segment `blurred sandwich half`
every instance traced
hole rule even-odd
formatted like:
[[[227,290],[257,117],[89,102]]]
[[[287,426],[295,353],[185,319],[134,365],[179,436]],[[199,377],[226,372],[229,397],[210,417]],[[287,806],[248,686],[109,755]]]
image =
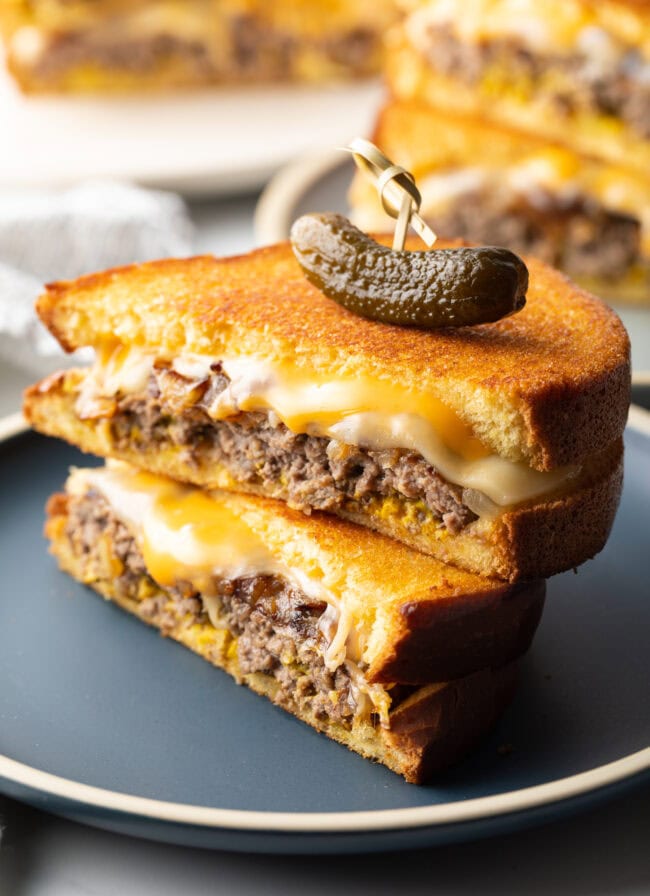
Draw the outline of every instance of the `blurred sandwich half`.
[[[238,83],[298,80],[316,82],[369,75],[379,71],[382,49],[381,35],[397,15],[392,0],[363,0],[351,4],[338,0],[307,2],[244,0],[35,0],[0,0],[0,28],[4,34],[9,68],[23,90],[30,92],[77,92],[127,90],[220,83]]]
[[[362,320],[327,298],[304,278],[288,244],[280,244],[227,260],[203,257],[135,265],[48,286],[37,306],[42,319],[67,351],[88,345],[97,349],[94,367],[55,374],[25,393],[25,414],[38,431],[64,438],[88,452],[119,459],[187,483],[279,498],[302,511],[323,510],[375,530],[437,558],[479,574],[511,581],[544,577],[580,564],[603,548],[616,511],[622,482],[622,436],[629,400],[629,341],[620,320],[610,309],[540,262],[529,260],[530,284],[526,307],[516,315],[493,324],[455,330],[423,331]]]
[[[519,253],[533,255],[562,270],[591,291],[610,300],[650,301],[650,169],[643,175],[630,168],[592,158],[583,158],[568,146],[548,142],[543,128],[536,134],[528,134],[475,118],[445,112],[418,101],[391,101],[380,112],[372,139],[391,159],[415,175],[422,198],[421,211],[438,234],[458,236],[480,244],[504,245]],[[359,173],[355,178],[349,197],[355,223],[366,232],[390,229],[391,223],[382,208],[375,188]]]
[[[434,0],[403,0],[404,21],[392,35],[387,57],[387,77],[392,93],[400,99],[420,99],[441,110],[478,117],[571,147],[575,152],[630,168],[646,179],[650,168],[650,5],[644,0]]]
[[[438,769],[460,758],[494,722],[513,693],[517,658],[528,648],[543,608],[544,582],[512,586],[467,574],[354,525],[318,514],[309,517],[267,499],[195,489],[118,464],[102,468],[73,470],[64,492],[49,499],[46,533],[61,567],[75,578],[183,644],[309,724],[366,757],[378,760],[413,782],[421,782]]]

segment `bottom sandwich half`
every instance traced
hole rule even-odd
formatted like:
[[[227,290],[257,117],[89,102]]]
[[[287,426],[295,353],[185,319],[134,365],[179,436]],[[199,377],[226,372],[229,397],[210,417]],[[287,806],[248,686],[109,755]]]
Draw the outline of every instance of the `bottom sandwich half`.
[[[315,515],[309,518],[273,501],[191,488],[121,466],[73,471],[64,492],[49,499],[46,532],[62,570],[176,640],[329,737],[419,784],[464,755],[496,721],[514,692],[518,658],[528,648],[544,607],[543,581],[510,586],[461,572],[353,525]]]

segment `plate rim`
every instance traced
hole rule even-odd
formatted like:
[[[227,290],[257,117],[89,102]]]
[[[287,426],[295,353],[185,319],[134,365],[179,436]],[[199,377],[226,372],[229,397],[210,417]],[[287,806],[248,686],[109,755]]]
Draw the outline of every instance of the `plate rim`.
[[[308,153],[298,158],[279,169],[268,182],[261,193],[254,212],[253,225],[255,244],[260,247],[286,240],[291,224],[290,216],[291,210],[306,191],[322,178],[351,161],[350,155],[341,150],[328,150],[316,153]]]
[[[78,805],[145,819],[215,830],[246,831],[263,831],[267,833],[344,834],[444,827],[501,818],[586,796],[650,771],[650,746],[621,758],[585,771],[538,785],[466,800],[407,808],[338,812],[279,812],[252,810],[224,809],[158,800],[93,786],[46,772],[0,753],[0,779],[25,787],[50,797],[57,797]],[[31,430],[21,412],[0,418],[0,444]],[[631,405],[626,426],[650,438],[650,412],[636,405]]]

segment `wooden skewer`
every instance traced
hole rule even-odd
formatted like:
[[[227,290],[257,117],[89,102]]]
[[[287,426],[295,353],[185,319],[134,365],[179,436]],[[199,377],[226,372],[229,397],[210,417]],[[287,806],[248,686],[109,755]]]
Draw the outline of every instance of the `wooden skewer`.
[[[374,144],[362,138],[355,138],[345,150],[351,153],[359,169],[376,185],[383,208],[389,216],[397,219],[393,242],[393,250],[403,251],[409,224],[428,247],[432,247],[438,237],[419,214],[421,197],[412,174],[400,166],[393,164]]]

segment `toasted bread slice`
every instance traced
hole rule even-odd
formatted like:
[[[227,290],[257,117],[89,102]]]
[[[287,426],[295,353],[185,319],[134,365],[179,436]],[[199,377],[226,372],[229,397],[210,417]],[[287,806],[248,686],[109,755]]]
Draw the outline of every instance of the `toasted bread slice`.
[[[593,458],[578,477],[554,495],[526,503],[494,517],[479,518],[454,535],[448,532],[434,519],[424,518],[419,499],[394,496],[365,503],[351,499],[335,509],[337,515],[363,525],[446,562],[482,575],[513,581],[545,577],[575,566],[597,553],[604,545],[613,522],[621,492],[623,449],[619,439],[611,447]],[[156,426],[156,440],[133,431],[126,439],[119,436],[113,418],[81,419],[76,408],[86,375],[84,371],[70,370],[47,378],[26,392],[24,409],[29,422],[42,433],[61,437],[90,454],[121,459],[149,471],[203,487],[227,489],[288,500],[287,482],[257,478],[237,479],[220,454],[194,440],[173,444],[173,428]]]
[[[116,457],[189,482],[280,497],[301,510],[324,509],[368,526],[444,560],[481,574],[511,580],[546,576],[577,565],[603,548],[620,493],[621,437],[629,400],[629,341],[616,314],[551,269],[530,259],[531,286],[524,311],[498,323],[454,330],[428,331],[390,326],[358,318],[309,285],[286,243],[239,257],[221,260],[206,257],[133,266],[49,286],[37,305],[41,317],[66,349],[93,344],[99,351],[93,370],[48,380],[25,394],[25,413],[38,430],[72,440],[85,450]]]
[[[259,624],[255,643],[255,621],[235,624],[223,607],[206,613],[205,595],[159,585],[146,571],[139,548],[122,523],[116,521],[95,490],[86,494],[56,495],[49,501],[46,533],[62,570],[183,644],[309,724],[366,757],[381,762],[413,783],[421,783],[441,768],[459,759],[495,721],[514,692],[516,661],[497,668],[488,667],[452,681],[403,687],[390,680],[385,687],[363,685],[368,675],[361,664],[353,676],[347,664],[329,674],[305,645],[306,636],[315,639],[310,607],[297,604],[298,626],[288,638],[279,614],[266,619],[262,639]],[[363,610],[369,616],[385,602],[401,607],[401,620],[418,619],[410,661],[409,637],[399,643],[399,652],[406,664],[395,663],[393,670],[408,677],[416,654],[433,650],[439,654],[434,666],[450,651],[444,635],[459,643],[453,629],[466,633],[465,651],[484,650],[472,629],[470,605],[481,599],[455,587],[459,577],[451,570],[448,581],[426,579],[416,584],[417,593],[407,599],[399,571],[412,578],[410,564],[386,565],[410,552],[344,524],[322,519],[309,522],[268,501],[231,499],[249,510],[279,549],[303,556],[304,567],[313,573],[310,548],[326,568],[326,576],[345,576],[351,595],[365,590],[371,605]],[[534,629],[543,601],[543,582],[508,600],[515,614],[525,605],[529,619],[521,629]],[[499,620],[499,602],[490,583],[473,580],[485,592],[483,602]],[[255,608],[264,603],[267,577],[257,579]],[[432,561],[414,556],[415,569],[433,569]],[[366,564],[357,554],[374,542]],[[374,703],[364,709],[364,693],[371,692]],[[431,641],[424,632],[437,627],[441,630]],[[230,583],[229,594],[239,596],[237,581]],[[387,573],[397,593],[389,599]],[[299,600],[299,596],[285,590],[280,597]],[[294,541],[293,521],[303,532]],[[372,563],[375,554],[383,554],[384,560]],[[504,660],[509,652],[500,650],[497,658]],[[352,569],[345,564],[356,554]]]

